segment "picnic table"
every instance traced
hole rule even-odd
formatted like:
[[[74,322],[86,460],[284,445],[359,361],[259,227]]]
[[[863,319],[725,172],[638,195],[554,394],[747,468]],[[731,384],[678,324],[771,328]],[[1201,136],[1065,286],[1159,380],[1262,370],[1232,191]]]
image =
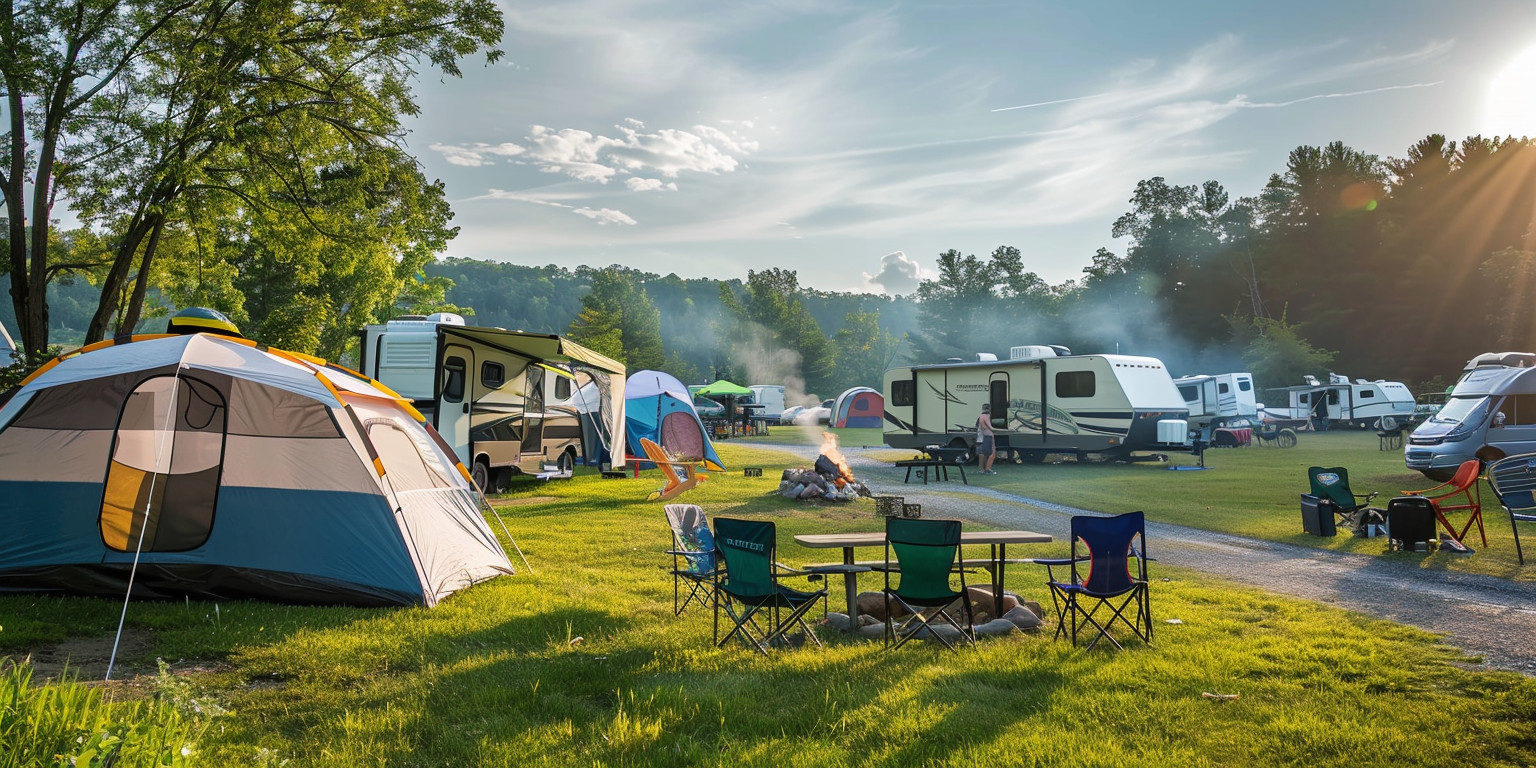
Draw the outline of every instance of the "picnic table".
[[[814,570],[825,573],[843,573],[850,627],[857,627],[857,573],[871,571],[877,562],[858,563],[854,558],[854,549],[861,547],[885,547],[885,533],[881,531],[831,534],[802,534],[794,536],[795,543],[808,548],[840,548],[843,552],[842,564]],[[1049,543],[1052,539],[1051,535],[1023,530],[1005,530],[1001,531],[962,531],[961,545],[989,545],[989,557],[984,561],[962,561],[966,563],[973,562],[991,570],[995,612],[993,616],[1001,615],[1005,566],[1009,563],[1006,552],[1007,544],[1024,544]],[[877,565],[884,566],[883,559]]]
[[[958,447],[942,447],[934,445],[919,449],[923,455],[913,459],[896,461],[894,466],[907,469],[904,483],[910,483],[913,470],[918,469],[925,486],[931,477],[936,480],[949,481],[948,469],[952,466],[958,469],[963,483],[968,485],[963,463],[971,458],[969,449]]]

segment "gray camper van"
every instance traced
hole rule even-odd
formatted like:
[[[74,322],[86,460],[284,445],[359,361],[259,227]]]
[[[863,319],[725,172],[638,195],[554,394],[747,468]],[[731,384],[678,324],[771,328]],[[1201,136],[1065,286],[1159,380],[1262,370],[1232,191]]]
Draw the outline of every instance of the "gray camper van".
[[[1536,452],[1536,354],[1520,352],[1481,354],[1468,362],[1460,379],[1441,408],[1412,432],[1405,447],[1405,466],[1437,481],[1448,480],[1460,464],[1475,457],[1486,464],[1511,455]]]

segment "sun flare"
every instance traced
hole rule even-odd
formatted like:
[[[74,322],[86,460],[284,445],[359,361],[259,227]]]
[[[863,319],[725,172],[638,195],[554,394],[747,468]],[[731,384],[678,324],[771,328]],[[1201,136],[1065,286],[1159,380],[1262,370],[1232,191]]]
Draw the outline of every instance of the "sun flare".
[[[1491,133],[1497,135],[1536,136],[1536,45],[1532,45],[1519,54],[1494,77],[1489,86],[1486,124]]]

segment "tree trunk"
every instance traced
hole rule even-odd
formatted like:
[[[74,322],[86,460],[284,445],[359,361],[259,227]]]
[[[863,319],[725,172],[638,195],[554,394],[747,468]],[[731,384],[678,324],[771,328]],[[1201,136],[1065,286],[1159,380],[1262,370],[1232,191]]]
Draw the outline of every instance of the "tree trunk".
[[[154,216],[155,222],[146,244],[132,295],[123,320],[116,333],[133,333],[141,316],[153,261],[166,219],[162,216]]]
[[[131,266],[140,244],[148,233],[154,228],[157,215],[144,215],[142,207],[132,220],[119,246],[112,265],[102,282],[98,306],[87,329],[85,343],[90,344],[104,339],[118,307],[119,300]]]

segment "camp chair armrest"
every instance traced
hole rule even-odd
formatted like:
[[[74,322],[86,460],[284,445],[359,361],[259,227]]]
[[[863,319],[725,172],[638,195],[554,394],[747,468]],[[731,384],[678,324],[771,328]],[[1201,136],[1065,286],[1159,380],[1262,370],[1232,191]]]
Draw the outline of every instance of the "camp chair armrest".
[[[1358,499],[1363,499],[1367,503],[1374,499],[1381,492],[1377,491],[1373,491],[1367,494],[1351,494]]]
[[[1027,561],[1034,564],[1048,566],[1066,566],[1076,562],[1082,562],[1090,559],[1085,557],[1078,558],[1063,558],[1057,559],[1035,558]]]

